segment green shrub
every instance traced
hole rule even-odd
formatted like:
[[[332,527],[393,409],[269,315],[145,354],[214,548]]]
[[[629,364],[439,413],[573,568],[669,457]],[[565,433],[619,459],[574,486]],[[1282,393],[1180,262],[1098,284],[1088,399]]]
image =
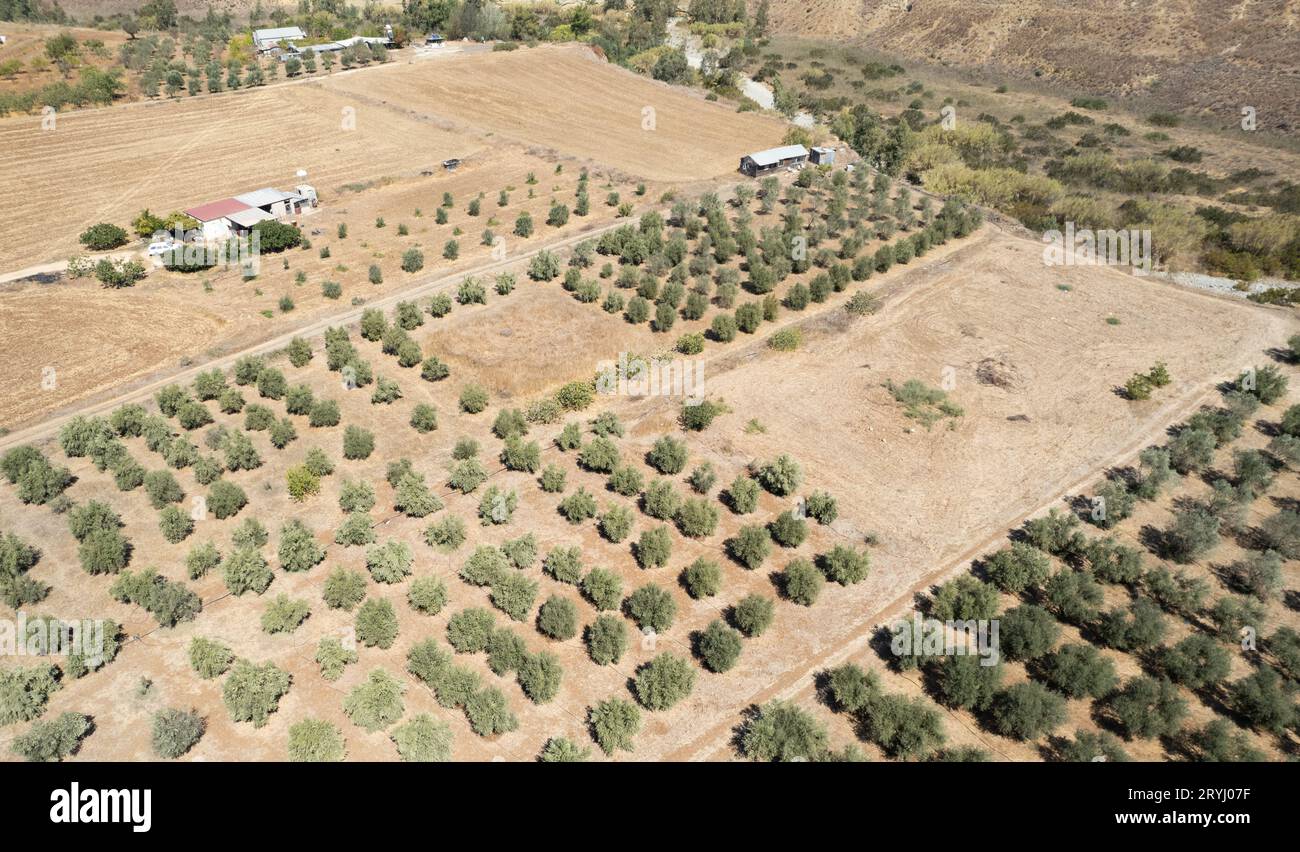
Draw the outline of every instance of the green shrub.
[[[697,638],[696,649],[706,668],[715,673],[725,672],[733,668],[740,654],[742,645],[741,635],[735,630],[729,627],[720,620],[714,619]]]
[[[444,552],[450,552],[456,550],[464,543],[466,536],[466,529],[464,521],[457,516],[449,515],[426,528],[424,535],[426,543]]]
[[[984,569],[991,581],[1004,591],[1013,594],[1020,594],[1028,588],[1040,586],[1047,578],[1051,569],[1051,559],[1047,554],[1037,548],[1022,542],[1015,542],[1010,546],[991,555],[984,560]]]
[[[465,706],[465,712],[473,731],[480,736],[492,736],[518,729],[518,720],[510,711],[504,695],[494,687],[489,687],[470,697]]]
[[[822,525],[830,525],[838,518],[838,508],[836,499],[831,495],[823,491],[815,491],[806,498],[804,506],[806,515],[812,518]]]
[[[829,751],[828,737],[825,727],[814,717],[791,702],[776,700],[763,704],[744,727],[741,736],[741,747],[745,756],[757,761],[768,762],[816,761],[825,759]]]
[[[321,675],[326,681],[334,682],[341,678],[345,670],[346,666],[357,662],[359,658],[356,652],[345,647],[339,637],[333,636],[325,636],[318,644],[315,660],[320,668]]]
[[[261,624],[263,631],[270,634],[281,633],[292,633],[310,615],[309,604],[304,600],[290,599],[287,595],[281,594],[268,604],[261,617]]]
[[[82,740],[91,732],[92,726],[90,717],[74,712],[66,712],[52,720],[35,722],[28,730],[14,737],[11,746],[12,752],[30,762],[54,762],[76,753]]]
[[[407,721],[393,730],[391,737],[402,759],[409,762],[446,762],[451,761],[453,733],[447,724],[427,713],[421,713],[413,716]]]
[[[696,677],[695,669],[687,660],[666,652],[660,654],[639,669],[633,683],[633,690],[640,704],[650,710],[667,710],[692,693]]]
[[[782,576],[782,589],[787,598],[800,605],[809,606],[814,604],[824,584],[824,576],[806,559],[797,559],[788,564]]]
[[[374,435],[369,431],[356,426],[347,426],[344,433],[343,450],[344,458],[350,460],[362,460],[368,458],[374,450]]]
[[[355,632],[358,639],[367,647],[391,648],[398,635],[399,627],[395,611],[391,603],[385,599],[369,598],[363,603],[358,611],[355,623]]]
[[[559,503],[559,512],[572,524],[581,523],[595,516],[597,509],[595,498],[582,487]]]
[[[991,703],[990,720],[994,730],[1001,735],[1021,740],[1032,740],[1050,732],[1066,720],[1065,700],[1038,683],[1030,681],[1011,686],[996,693]]]
[[[714,596],[720,591],[722,583],[722,571],[717,563],[702,557],[694,562],[682,572],[682,579],[683,583],[692,597],[698,599]]]
[[[152,722],[151,743],[155,755],[165,759],[174,759],[182,756],[193,748],[205,732],[206,726],[205,720],[198,713],[174,708],[165,708],[153,716]]]
[[[492,614],[487,610],[475,607],[454,614],[448,622],[447,631],[448,642],[459,653],[476,653],[485,650],[488,640],[494,629],[494,620]]]
[[[547,703],[557,695],[562,677],[562,670],[558,658],[547,650],[535,655],[527,655],[520,666],[517,675],[519,686],[534,704]]]
[[[870,567],[870,560],[868,554],[843,545],[835,545],[830,552],[817,557],[819,566],[829,579],[844,586],[859,582],[867,577]]]
[[[123,570],[109,589],[109,594],[117,601],[139,605],[155,617],[161,627],[172,627],[181,622],[193,620],[202,607],[201,598],[182,583],[171,581],[157,574],[156,569],[146,568],[134,574]]]
[[[488,394],[484,389],[476,385],[467,385],[462,388],[459,400],[461,410],[470,414],[476,414],[485,410],[489,402]]]
[[[774,616],[774,602],[770,598],[754,593],[743,598],[735,605],[732,615],[733,623],[747,636],[752,638],[761,635],[770,625]]]
[[[278,707],[280,698],[287,693],[292,680],[291,676],[270,662],[258,665],[240,658],[235,663],[223,686],[223,700],[234,722],[251,721],[256,729],[263,727]]]
[[[576,606],[571,600],[557,595],[553,595],[544,602],[539,610],[537,624],[539,631],[550,638],[563,641],[573,638],[578,632],[578,615]]]
[[[807,538],[807,523],[800,518],[796,518],[792,512],[787,510],[779,515],[769,526],[769,532],[773,540],[784,547],[798,547]]]
[[[672,546],[672,537],[666,525],[661,525],[643,532],[634,546],[634,555],[639,566],[644,569],[657,568],[666,564],[671,554]]]
[[[742,474],[737,476],[727,490],[727,501],[733,512],[740,514],[746,514],[754,511],[757,507],[760,490],[758,484],[752,479]]]
[[[346,744],[340,732],[336,726],[326,721],[317,719],[305,719],[289,727],[288,754],[290,760],[296,762],[342,762],[346,753]]]
[[[522,621],[527,618],[532,609],[539,587],[538,583],[519,573],[504,573],[493,582],[491,588],[492,603],[514,620]]]
[[[1059,625],[1049,612],[1035,604],[1022,604],[1003,613],[1001,617],[1001,648],[1006,657],[1013,660],[1030,660],[1039,658],[1050,651],[1060,634]]]
[[[94,251],[105,251],[125,245],[128,241],[129,237],[126,231],[118,226],[102,222],[89,227],[79,235],[79,242],[88,249]]]
[[[203,679],[214,679],[228,671],[234,659],[234,653],[229,647],[220,642],[195,636],[188,648],[188,656],[191,667]]]
[[[777,496],[786,496],[795,492],[802,480],[802,475],[800,467],[790,456],[783,454],[774,460],[762,465],[754,472],[755,478],[762,487]]]
[[[397,721],[405,710],[401,695],[406,686],[382,669],[374,669],[369,674],[366,681],[354,688],[344,700],[344,710],[354,723],[369,732],[385,729]]]
[[[622,619],[612,615],[600,615],[585,631],[585,641],[589,656],[597,665],[605,665],[617,663],[626,651],[628,643],[626,627]]]
[[[565,737],[556,737],[550,739],[545,743],[541,752],[538,757],[538,761],[544,763],[585,762],[590,756],[590,749],[581,748]]]
[[[643,631],[666,632],[672,625],[676,612],[676,605],[670,593],[652,582],[638,589],[630,595],[627,601],[627,613]]]
[[[647,462],[662,474],[671,475],[679,473],[684,469],[688,456],[688,452],[685,443],[666,435],[657,440],[647,455]]]
[[[1153,738],[1172,734],[1179,728],[1187,710],[1186,701],[1179,696],[1177,688],[1168,680],[1158,680],[1145,676],[1138,676],[1130,679],[1109,699],[1107,708],[1123,729],[1127,737]]]
[[[622,583],[620,577],[615,573],[602,568],[595,568],[582,580],[582,590],[585,597],[599,610],[611,610],[617,608],[622,598]]]
[[[735,536],[726,540],[725,546],[730,557],[749,570],[754,570],[760,567],[770,553],[771,548],[768,530],[760,525],[748,525],[740,527]]]
[[[633,703],[622,699],[614,698],[599,702],[589,709],[588,722],[594,740],[608,756],[619,750],[633,751],[633,737],[640,731],[640,711]]]
[[[646,514],[653,518],[664,520],[674,517],[681,506],[681,498],[673,487],[671,481],[663,478],[654,480],[648,487],[642,500],[642,507]]]
[[[60,670],[55,666],[34,665],[30,667],[15,667],[0,671],[0,724],[29,721],[38,717],[44,712],[50,694],[60,688]]]
[[[207,507],[217,519],[221,520],[234,516],[247,504],[247,498],[242,488],[231,482],[219,479],[210,486],[207,501]]]

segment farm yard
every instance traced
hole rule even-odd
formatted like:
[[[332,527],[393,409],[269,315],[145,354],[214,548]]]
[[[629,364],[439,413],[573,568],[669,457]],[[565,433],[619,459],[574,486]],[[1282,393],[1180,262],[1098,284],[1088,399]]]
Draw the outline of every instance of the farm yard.
[[[57,408],[110,384],[146,377],[187,355],[236,350],[353,300],[383,294],[413,279],[397,268],[403,253],[411,247],[425,254],[424,274],[468,267],[493,253],[483,239],[489,230],[502,240],[507,254],[614,221],[621,204],[639,212],[657,201],[668,185],[655,177],[667,175],[693,183],[725,174],[751,141],[778,138],[780,124],[772,119],[734,114],[694,97],[590,61],[577,49],[539,49],[509,54],[514,77],[547,85],[547,74],[582,75],[593,88],[574,92],[575,102],[587,98],[606,132],[542,138],[556,148],[508,141],[507,133],[528,139],[536,121],[560,121],[559,113],[517,112],[514,121],[469,96],[461,103],[486,110],[433,114],[450,102],[404,100],[431,79],[445,81],[449,69],[463,69],[466,83],[496,67],[502,54],[469,55],[446,63],[393,66],[322,81],[233,94],[229,99],[240,106],[213,114],[210,101],[181,101],[75,113],[59,118],[56,131],[41,131],[36,119],[0,119],[0,171],[23,169],[44,192],[16,197],[0,218],[10,238],[0,259],[3,270],[77,253],[77,235],[94,221],[130,220],[140,209],[171,211],[263,185],[286,185],[301,167],[321,194],[321,206],[302,220],[313,246],[275,268],[266,262],[255,281],[243,281],[237,268],[189,274],[158,272],[133,288],[131,300],[102,301],[103,333],[112,337],[115,306],[129,323],[139,310],[181,315],[190,307],[195,334],[178,338],[164,325],[143,322],[139,352],[160,351],[161,358],[89,364],[79,357],[86,341],[52,335],[45,323],[59,321],[57,313],[28,313],[36,299],[101,297],[90,280],[0,286],[0,312],[15,319],[15,350],[23,355],[3,366],[5,426]],[[593,173],[591,211],[556,227],[547,223],[553,201],[577,210],[572,191],[583,168]],[[52,365],[61,376],[56,390],[30,395],[23,380]],[[51,233],[39,211],[52,199],[78,216]],[[684,160],[675,154],[695,134],[708,155]],[[92,167],[99,180],[83,179],[91,143],[108,145]],[[526,211],[536,224],[531,239],[513,234],[518,216]],[[641,109],[655,105],[659,130],[641,130]],[[347,89],[375,79],[375,94],[367,99]],[[443,225],[435,221],[446,192],[454,199]],[[463,160],[459,169],[445,173],[438,164],[452,156]],[[295,304],[292,317],[278,309],[285,295]],[[593,162],[593,138],[610,156]],[[341,286],[336,296],[321,295],[328,281]],[[380,267],[381,284],[370,282],[370,267]],[[346,109],[356,129],[342,130]],[[454,240],[457,260],[443,257]],[[514,94],[525,101],[543,88]],[[287,127],[296,144],[282,144]],[[336,237],[340,226],[351,229],[345,239]]]
[[[87,110],[59,116],[53,130],[42,130],[40,117],[0,118],[0,174],[18,175],[41,192],[16,197],[0,219],[9,238],[0,255],[0,268],[7,270],[76,253],[76,235],[93,222],[133,217],[141,208],[168,211],[193,206],[205,199],[287,181],[301,168],[321,190],[415,177],[451,157],[469,159],[489,149],[508,151],[522,162],[541,154],[649,180],[700,181],[729,173],[742,153],[780,140],[782,123],[771,118],[742,114],[596,61],[582,48],[539,48],[505,54],[467,54],[448,62],[389,65],[207,99],[138,104],[110,110]],[[42,227],[39,211],[51,205],[74,212],[64,231]],[[644,107],[655,109],[655,130],[642,129]],[[557,91],[571,93],[563,98],[542,98]],[[343,129],[345,119],[355,119],[354,130]],[[453,98],[443,86],[454,86],[460,94]],[[535,103],[526,110],[512,107],[517,103]]]

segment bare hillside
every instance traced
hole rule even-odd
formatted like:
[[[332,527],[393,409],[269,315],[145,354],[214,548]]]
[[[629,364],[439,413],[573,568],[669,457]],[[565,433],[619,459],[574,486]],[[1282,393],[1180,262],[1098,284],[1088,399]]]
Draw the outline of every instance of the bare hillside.
[[[1237,117],[1243,104],[1257,107],[1261,127],[1291,131],[1300,121],[1300,69],[1295,61],[1300,42],[1300,1],[1288,0],[1158,0],[1140,3],[1129,0],[1017,0],[1011,3],[958,0],[771,0],[771,26],[774,33],[847,40],[883,53],[958,66],[994,70],[1112,96],[1138,96],[1227,119]]]

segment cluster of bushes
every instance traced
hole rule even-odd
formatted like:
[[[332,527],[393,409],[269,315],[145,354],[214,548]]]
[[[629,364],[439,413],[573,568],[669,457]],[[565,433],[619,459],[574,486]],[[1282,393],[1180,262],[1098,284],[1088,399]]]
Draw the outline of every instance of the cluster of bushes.
[[[451,654],[441,648],[431,637],[412,647],[407,656],[408,670],[434,691],[435,698],[441,706],[448,708],[462,708],[473,731],[481,736],[490,736],[515,730],[518,726],[518,720],[510,710],[504,694],[494,686],[483,686],[479,675],[473,670],[453,662]],[[483,640],[486,649],[486,635]]]

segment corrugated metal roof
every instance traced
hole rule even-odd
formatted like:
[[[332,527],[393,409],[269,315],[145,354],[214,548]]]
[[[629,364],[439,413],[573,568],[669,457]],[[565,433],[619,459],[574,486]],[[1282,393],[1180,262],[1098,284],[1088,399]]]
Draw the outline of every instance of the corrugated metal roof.
[[[311,45],[295,46],[295,50],[300,54],[310,50],[316,53],[339,51],[362,43],[386,45],[390,42],[384,37],[371,37],[355,36],[337,41]]]
[[[183,211],[188,215],[201,222],[212,221],[227,217],[233,213],[249,209],[248,205],[234,198],[228,198],[208,203]]]
[[[276,42],[283,40],[303,39],[307,37],[300,27],[292,26],[287,27],[260,29],[254,30],[253,35],[254,41],[259,43],[270,42]]]
[[[255,224],[261,221],[271,220],[276,217],[260,209],[249,209],[230,214],[226,217],[232,222],[243,227],[251,227]]]
[[[783,160],[799,157],[808,157],[808,150],[802,145],[791,145],[764,150],[750,154],[748,158],[761,167],[775,164]]]
[[[296,197],[292,194],[268,187],[255,190],[251,192],[235,196],[236,200],[250,207],[265,207],[280,201]]]

